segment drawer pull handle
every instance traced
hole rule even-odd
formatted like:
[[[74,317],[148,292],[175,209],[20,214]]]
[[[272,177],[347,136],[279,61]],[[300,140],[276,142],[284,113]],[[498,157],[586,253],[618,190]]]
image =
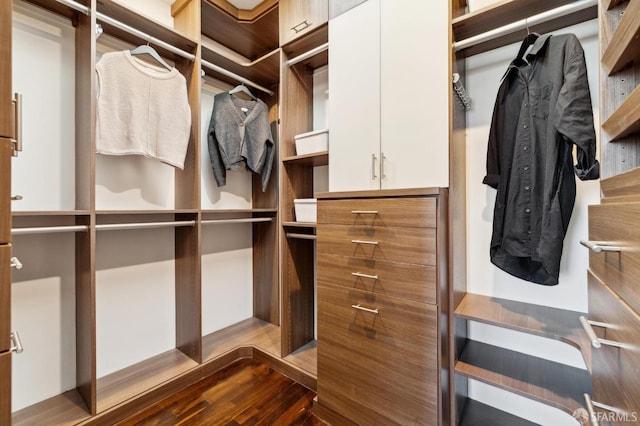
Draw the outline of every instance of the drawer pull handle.
[[[19,201],[23,199],[23,196],[21,195],[12,195],[11,197],[11,201]]]
[[[306,19],[298,24],[290,28],[296,33],[298,33],[303,30],[311,26],[311,22],[310,24]]]
[[[363,307],[359,304],[355,305],[351,305],[351,307],[357,310],[359,310],[371,313],[378,315],[379,314],[379,310],[377,309],[378,308],[374,309]]]
[[[22,116],[22,94],[18,93],[15,93],[14,96],[13,104],[15,109],[15,139],[12,139],[13,151],[12,156],[17,157],[19,152],[23,151]]]
[[[592,400],[590,394],[584,393],[585,404],[589,415],[589,420],[592,426],[599,426],[598,418],[599,418],[595,411],[594,407],[600,408],[604,410],[618,414],[619,418],[627,418],[631,419],[632,415],[619,408],[595,401]]]
[[[353,214],[374,214],[372,215],[378,214],[378,211],[368,210],[354,210],[350,212]]]
[[[363,244],[374,245],[378,245],[378,242],[376,241],[358,240],[352,240],[351,242],[355,244]]]
[[[610,324],[605,323],[587,320],[584,316],[580,316],[579,319],[594,348],[599,348],[603,345],[611,346],[625,349],[626,345],[622,343],[600,338],[596,335],[594,330],[592,326],[595,326],[605,328],[610,328]]]
[[[10,351],[10,352],[21,353],[23,352],[23,347],[18,333],[14,331],[10,333],[11,344]]]
[[[603,251],[616,252],[620,252],[622,247],[611,245],[611,243],[600,241],[593,241],[581,240],[580,243],[584,246],[588,248],[595,253],[599,253]]]
[[[364,278],[370,278],[368,279],[378,280],[378,276],[376,275],[369,275],[358,272],[353,272],[352,275],[353,276]]]

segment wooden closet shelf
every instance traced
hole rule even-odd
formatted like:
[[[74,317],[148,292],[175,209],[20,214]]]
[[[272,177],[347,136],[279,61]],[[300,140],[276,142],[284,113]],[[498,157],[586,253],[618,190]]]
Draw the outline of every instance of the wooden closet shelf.
[[[213,47],[209,47],[203,44],[202,49],[202,59],[235,74],[252,81],[260,85],[268,87],[276,86],[279,82],[280,56],[280,50],[278,49],[269,52],[253,61],[240,63],[222,54],[215,51]],[[203,68],[207,74],[234,85],[238,83],[238,80],[232,78],[203,66]]]
[[[254,18],[249,20],[242,19],[238,16],[233,16],[233,12],[224,9],[216,4],[218,0],[201,0],[201,6],[202,34],[252,61],[257,59],[279,48],[279,20],[277,3]]]
[[[571,414],[577,409],[584,406],[584,393],[591,394],[591,378],[588,371],[498,347],[479,342],[467,340],[455,366],[455,372],[480,381],[524,396],[561,409]]]
[[[329,160],[328,151],[323,151],[323,152],[301,155],[287,157],[282,159],[283,164],[287,165],[306,166],[325,166],[329,164]]]
[[[544,1],[534,0],[503,0],[491,5],[480,9],[474,12],[462,15],[452,20],[454,40],[458,41],[492,30],[496,28],[573,2],[575,0],[548,0]],[[524,37],[520,33],[519,38]]]
[[[317,223],[311,222],[284,222],[281,224],[285,227],[289,227],[308,228],[315,228],[317,227]]]
[[[280,358],[280,327],[257,318],[252,317],[234,324],[228,327],[204,336],[202,340],[203,358],[205,361],[219,357],[237,348],[251,346],[255,347],[274,357]]]
[[[632,1],[628,3],[623,15],[615,32],[611,38],[614,42],[609,43],[602,55],[601,62],[606,74],[610,75],[620,70],[636,59],[640,57],[640,2]]]
[[[77,390],[74,389],[13,413],[12,422],[13,426],[54,424],[59,426],[74,425],[90,417],[85,404]]]
[[[323,24],[323,25],[301,37],[295,39],[289,43],[282,46],[282,49],[290,59],[300,55],[328,42],[328,24]],[[328,62],[328,56],[327,58],[327,64]]]
[[[163,41],[175,47],[188,53],[195,54],[199,43],[172,28],[138,14],[131,10],[112,0],[99,0],[97,3],[97,11],[115,20],[132,27],[146,34]],[[106,33],[110,34],[122,40],[135,45],[146,44],[147,41],[105,23],[101,23]],[[153,46],[163,55],[172,58],[177,56],[156,46]]]
[[[460,421],[458,426],[492,425],[490,426],[534,426],[537,424],[495,408],[472,399],[466,399]]]
[[[128,216],[132,215],[141,216],[151,216],[181,214],[197,214],[198,210],[194,209],[174,209],[172,210],[168,209],[166,210],[97,210],[95,215],[108,217],[109,216]]]
[[[580,323],[579,318],[583,313],[565,310],[527,303],[467,293],[458,306],[454,313],[456,317],[480,322],[562,341],[579,349],[585,359],[586,365],[590,365],[590,342]]]
[[[173,349],[98,379],[97,383],[98,401],[98,412],[106,410],[130,399],[144,392],[185,373],[199,365],[178,349]]]
[[[615,141],[630,135],[640,132],[640,86],[637,86],[629,96],[624,101],[602,125],[602,129],[608,134],[610,142]]]
[[[240,218],[247,217],[252,217],[258,214],[261,216],[265,215],[276,214],[278,209],[272,208],[254,208],[252,209],[225,209],[215,210],[217,209],[202,210],[203,219],[205,218],[216,219],[220,218],[224,219],[236,217]]]
[[[86,210],[68,210],[62,211],[12,211],[12,217],[27,217],[58,216],[62,217],[75,216],[86,216],[90,215],[90,211]]]

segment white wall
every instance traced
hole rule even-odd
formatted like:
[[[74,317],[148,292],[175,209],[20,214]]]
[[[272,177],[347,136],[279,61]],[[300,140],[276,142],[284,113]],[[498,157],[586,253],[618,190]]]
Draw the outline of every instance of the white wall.
[[[518,279],[502,271],[490,263],[489,248],[496,191],[481,183],[486,171],[485,165],[488,135],[494,103],[501,78],[519,48],[518,43],[468,58],[465,86],[473,101],[473,107],[467,114],[467,239],[468,292],[515,300],[576,311],[587,312],[587,290],[586,273],[588,266],[588,251],[579,244],[580,239],[587,239],[587,205],[599,203],[599,181],[578,181],[576,203],[564,245],[558,286],[542,286]],[[598,28],[595,20],[556,32],[560,33],[573,32],[580,38],[585,52],[595,120],[598,120]]]

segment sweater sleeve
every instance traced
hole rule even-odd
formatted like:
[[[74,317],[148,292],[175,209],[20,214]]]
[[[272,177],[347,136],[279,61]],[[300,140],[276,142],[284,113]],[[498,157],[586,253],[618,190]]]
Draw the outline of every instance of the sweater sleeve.
[[[222,160],[219,144],[215,131],[216,110],[215,103],[214,106],[211,117],[207,134],[209,155],[215,180],[219,188],[226,185],[226,169]]]
[[[265,162],[261,173],[262,179],[262,191],[265,192],[269,181],[273,165],[275,151],[273,138],[272,138],[266,140],[265,145],[266,145]]]

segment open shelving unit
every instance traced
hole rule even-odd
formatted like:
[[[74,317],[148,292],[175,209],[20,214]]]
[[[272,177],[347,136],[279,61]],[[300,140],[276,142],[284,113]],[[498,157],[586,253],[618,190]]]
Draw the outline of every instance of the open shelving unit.
[[[451,399],[451,411],[455,424],[466,425],[481,421],[497,425],[531,424],[530,422],[468,398],[468,377],[571,413],[575,408],[583,406],[582,392],[589,392],[591,380],[588,370],[582,370],[472,340],[468,333],[468,325],[471,321],[560,341],[579,350],[584,358],[586,365],[590,366],[590,346],[578,319],[580,313],[466,293],[465,282],[454,277],[465,275],[454,273],[451,324],[454,337],[450,343],[451,358],[449,367],[452,372],[450,385],[455,391]],[[527,26],[530,32],[545,33],[599,17],[598,6],[595,2],[586,2],[577,10],[567,14],[555,14],[550,12],[576,4],[574,0],[557,0],[541,2],[534,0],[503,0],[469,13],[466,0],[451,0],[452,57],[451,71],[460,75],[462,82],[465,77],[465,58],[521,41],[523,32],[511,25],[548,12],[555,16]],[[451,105],[452,123],[451,152],[451,201],[453,211],[465,209],[466,175],[463,165],[466,147],[465,138],[466,118],[462,105],[453,98]],[[463,250],[465,238],[462,231],[454,231],[450,239],[458,250]],[[451,255],[453,271],[464,271],[465,255]],[[527,374],[542,369],[552,373],[540,379]]]

